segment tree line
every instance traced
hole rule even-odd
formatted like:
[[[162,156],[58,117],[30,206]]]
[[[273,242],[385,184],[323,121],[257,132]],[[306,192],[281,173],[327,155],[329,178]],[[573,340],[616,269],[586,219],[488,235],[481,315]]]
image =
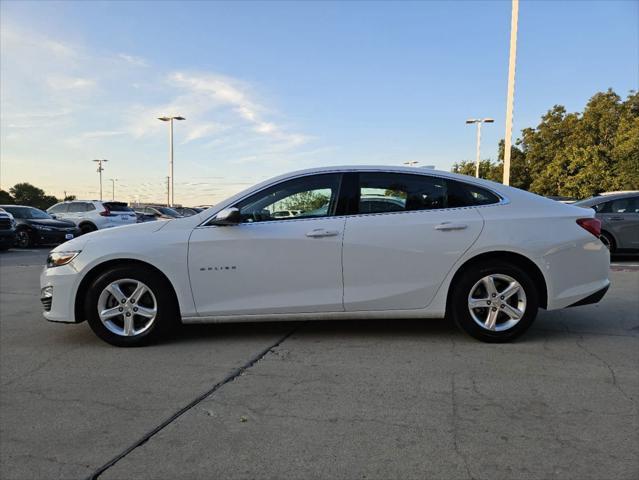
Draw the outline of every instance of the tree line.
[[[604,191],[623,190],[639,190],[639,93],[632,91],[625,100],[610,89],[606,92],[596,93],[588,102],[582,112],[568,113],[563,105],[556,105],[543,115],[537,127],[523,129],[511,149],[511,185],[543,195],[558,195],[579,198],[585,198]],[[500,140],[497,161],[488,159],[480,161],[480,177],[501,182],[503,173],[504,141]],[[453,165],[452,172],[475,176],[475,161],[461,161]]]
[[[76,196],[70,195],[61,200],[52,195],[48,195],[41,189],[27,182],[17,184],[10,188],[8,192],[4,190],[0,190],[0,205],[5,205],[10,204],[30,206],[44,210],[61,201],[71,200],[75,200]]]

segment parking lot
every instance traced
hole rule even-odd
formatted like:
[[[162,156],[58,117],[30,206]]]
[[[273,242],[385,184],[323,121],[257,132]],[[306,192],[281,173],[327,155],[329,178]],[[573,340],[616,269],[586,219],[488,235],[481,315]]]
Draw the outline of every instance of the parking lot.
[[[542,311],[532,329],[518,343],[499,345],[482,344],[461,333],[445,320],[293,323],[188,326],[169,343],[138,349],[118,349],[101,342],[86,325],[55,325],[42,319],[39,298],[39,276],[47,248],[0,253],[1,478],[109,478],[382,478],[509,479],[513,478],[636,479],[639,469],[639,257],[614,258],[611,289],[600,304],[553,312]]]

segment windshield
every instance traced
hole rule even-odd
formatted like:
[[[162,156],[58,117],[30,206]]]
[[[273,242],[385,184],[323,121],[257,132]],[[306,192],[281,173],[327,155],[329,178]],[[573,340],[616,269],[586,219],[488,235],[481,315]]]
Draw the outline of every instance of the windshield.
[[[174,217],[180,217],[180,214],[176,211],[170,208],[166,207],[156,207],[156,209],[162,213],[162,214]]]
[[[6,211],[12,214],[15,218],[24,219],[51,219],[52,217],[44,211],[31,207],[4,207]]]

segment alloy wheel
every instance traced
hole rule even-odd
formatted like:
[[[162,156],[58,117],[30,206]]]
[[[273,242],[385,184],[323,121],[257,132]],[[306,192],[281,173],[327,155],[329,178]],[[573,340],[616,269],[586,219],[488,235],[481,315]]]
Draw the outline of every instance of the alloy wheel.
[[[480,279],[471,289],[468,298],[468,309],[473,320],[483,329],[496,332],[505,331],[515,326],[524,316],[526,309],[526,296],[522,285],[516,280],[508,275],[498,274],[491,274]]]
[[[25,248],[29,247],[30,243],[30,238],[29,233],[25,230],[21,230],[17,233],[16,238],[16,242],[17,246],[21,248]]]
[[[139,335],[150,329],[157,317],[157,300],[150,288],[141,281],[133,279],[119,279],[107,285],[101,293],[97,303],[98,315],[103,325],[114,334],[127,337]]]

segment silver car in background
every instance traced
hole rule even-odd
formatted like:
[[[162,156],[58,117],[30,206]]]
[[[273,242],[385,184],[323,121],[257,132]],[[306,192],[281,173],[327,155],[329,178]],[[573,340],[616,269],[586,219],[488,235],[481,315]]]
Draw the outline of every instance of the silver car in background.
[[[596,213],[596,217],[602,222],[601,233],[601,240],[609,249],[611,253],[622,251],[639,250],[639,190],[630,192],[608,193],[596,196],[574,203],[573,205],[586,208],[592,208]]]

